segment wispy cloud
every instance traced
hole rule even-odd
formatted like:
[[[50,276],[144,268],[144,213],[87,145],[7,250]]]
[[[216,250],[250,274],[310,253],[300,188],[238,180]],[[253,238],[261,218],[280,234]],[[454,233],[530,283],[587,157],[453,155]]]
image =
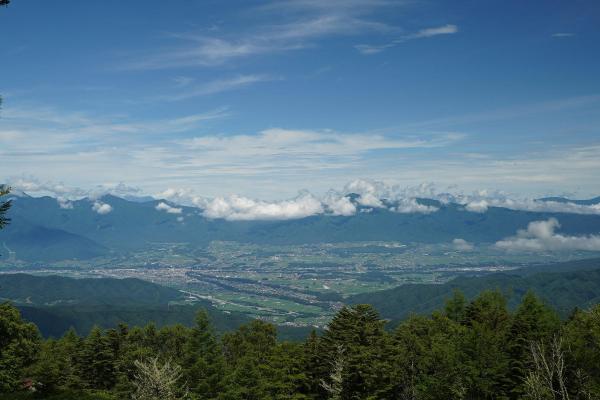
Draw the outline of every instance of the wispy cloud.
[[[559,38],[563,38],[572,37],[576,35],[574,33],[566,32],[558,32],[552,34],[552,37]]]
[[[250,86],[257,83],[271,81],[275,80],[277,78],[267,75],[240,75],[229,78],[216,80],[194,86],[187,82],[184,89],[178,93],[156,97],[155,100],[178,101],[200,96],[204,96],[224,92],[230,91]]]
[[[120,181],[152,191],[171,186],[202,186],[207,195],[222,195],[234,187],[238,194],[275,198],[291,195],[303,187],[324,191],[341,182],[363,177],[403,182],[407,185],[434,180],[438,184],[454,183],[472,191],[493,181],[496,187],[535,196],[551,194],[553,188],[596,194],[600,191],[596,171],[600,170],[600,142],[591,140],[584,145],[572,145],[541,147],[534,150],[518,149],[507,155],[480,144],[477,137],[440,129],[432,130],[429,124],[417,125],[396,130],[351,132],[323,129],[297,129],[275,128],[235,134],[216,131],[211,121],[227,117],[231,112],[226,108],[171,118],[139,118],[71,112],[48,108],[16,108],[12,105],[4,110],[0,132],[0,169],[4,177],[32,175],[48,180],[64,177],[71,184],[87,187]],[[595,107],[598,95],[528,106],[523,110],[506,110],[468,117],[472,120],[511,118],[516,115]],[[497,196],[471,196],[461,199],[467,210],[485,212],[489,207],[500,206],[526,208],[532,210],[564,209],[577,206],[532,202],[512,203]],[[474,143],[478,145],[476,158],[464,154]],[[451,125],[452,121],[440,121],[440,128]],[[407,203],[402,209],[410,209],[416,205]],[[260,195],[254,192],[260,186]]]
[[[355,155],[373,150],[391,149],[427,148],[444,146],[463,138],[465,136],[458,133],[448,133],[432,136],[428,138],[418,137],[396,138],[379,134],[342,133],[330,130],[315,131],[311,130],[293,130],[277,128],[272,128],[253,135],[217,136],[202,136],[180,142],[180,144],[190,149],[211,154],[219,153],[228,154],[235,158],[246,156],[260,157],[271,156],[281,156],[288,157],[296,155],[306,158],[319,158],[332,156]]]
[[[396,6],[402,3],[387,1],[372,1],[352,0],[347,2],[335,1],[331,2],[303,1],[295,1],[275,2],[255,8],[253,12],[282,22],[262,24],[248,28],[245,32],[224,33],[219,36],[180,33],[168,35],[172,39],[178,40],[175,45],[150,54],[138,55],[133,59],[125,62],[121,65],[121,69],[142,70],[163,69],[185,67],[212,67],[253,56],[303,49],[314,45],[316,39],[342,35],[358,35],[366,32],[395,33],[398,29],[367,17],[371,12],[382,7]]]
[[[429,120],[405,125],[408,128],[416,128],[442,126],[450,126],[460,124],[468,124],[482,122],[505,120],[539,114],[550,114],[559,112],[587,108],[597,108],[600,104],[600,94],[591,94],[586,95],[555,99],[532,103],[528,103],[476,113]]]
[[[15,158],[19,155],[52,154],[59,156],[64,153],[85,151],[94,148],[114,146],[168,134],[172,136],[198,128],[209,121],[223,118],[229,115],[228,108],[219,108],[206,112],[187,115],[180,117],[160,119],[134,119],[121,116],[99,116],[76,112],[67,112],[51,108],[21,107],[7,107],[2,114],[3,125],[0,129],[0,141],[4,144],[0,150],[0,157]]]
[[[358,51],[366,55],[379,53],[389,48],[391,48],[411,40],[428,38],[440,35],[446,35],[458,33],[458,26],[451,24],[447,24],[447,25],[422,29],[414,33],[404,35],[388,43],[379,45],[361,44],[355,46]]]

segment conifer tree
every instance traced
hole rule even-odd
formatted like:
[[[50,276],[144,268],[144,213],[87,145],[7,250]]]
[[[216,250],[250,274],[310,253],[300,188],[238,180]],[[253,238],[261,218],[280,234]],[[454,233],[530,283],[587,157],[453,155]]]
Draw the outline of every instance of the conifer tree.
[[[456,322],[461,322],[464,320],[466,311],[467,301],[463,293],[458,289],[454,289],[452,298],[447,300],[445,306],[445,315],[450,319]]]
[[[523,385],[525,378],[533,366],[533,362],[531,348],[532,343],[539,343],[542,345],[548,345],[553,336],[557,333],[560,323],[558,316],[538,299],[533,292],[529,291],[523,298],[513,317],[508,340],[508,350],[510,354],[510,379],[512,388],[513,397],[517,398],[525,394],[525,388]]]
[[[224,361],[221,349],[216,339],[213,327],[210,323],[208,314],[204,309],[197,312],[194,326],[185,349],[184,364],[186,368],[186,378],[191,391],[196,394],[199,398],[206,399],[216,398],[222,389],[224,374]]]
[[[488,399],[498,399],[507,398],[510,387],[508,374],[509,370],[509,356],[506,346],[511,319],[506,304],[506,298],[498,291],[485,291],[468,305],[465,314],[465,323],[468,328],[463,343],[463,349],[466,367],[468,372],[466,376],[468,389],[467,398]]]
[[[384,341],[385,334],[384,329],[385,321],[381,320],[376,310],[370,305],[361,304],[350,307],[344,307],[336,314],[327,328],[321,340],[321,380],[327,385],[332,386],[331,377],[341,350],[343,348],[344,360],[342,390],[341,394],[342,398],[349,398],[350,394],[358,397],[365,396],[369,393],[374,393],[380,385],[382,377],[382,363],[381,354],[378,350]]]
[[[90,332],[84,341],[80,360],[84,381],[88,387],[102,389],[109,389],[113,387],[116,382],[115,359],[109,341],[100,328],[96,326]]]

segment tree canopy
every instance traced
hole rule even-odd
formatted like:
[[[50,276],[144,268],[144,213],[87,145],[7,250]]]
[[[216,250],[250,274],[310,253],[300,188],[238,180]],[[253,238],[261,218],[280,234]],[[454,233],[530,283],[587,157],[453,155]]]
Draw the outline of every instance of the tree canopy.
[[[321,335],[313,331],[303,343],[278,341],[275,327],[267,322],[255,320],[220,336],[216,334],[207,313],[200,310],[193,326],[172,325],[159,328],[152,324],[131,328],[123,324],[110,329],[95,328],[83,338],[72,329],[59,339],[42,339],[34,325],[23,320],[15,307],[7,303],[0,305],[0,392],[7,393],[5,398],[106,399],[280,399],[565,399],[600,399],[600,304],[587,311],[577,310],[564,322],[531,292],[526,294],[515,312],[508,311],[505,297],[498,291],[484,291],[469,303],[459,291],[448,299],[445,309],[426,316],[410,316],[393,330],[385,330],[386,323],[372,306],[362,304],[341,308]]]

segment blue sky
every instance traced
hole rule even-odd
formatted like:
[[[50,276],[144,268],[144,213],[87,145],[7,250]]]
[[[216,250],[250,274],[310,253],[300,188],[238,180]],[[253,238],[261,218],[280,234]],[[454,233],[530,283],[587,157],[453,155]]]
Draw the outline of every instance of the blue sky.
[[[154,194],[172,188],[212,196],[236,193],[254,198],[289,198],[303,188],[319,194],[360,178],[411,186],[427,183],[469,191],[487,188],[530,196],[566,194],[582,197],[600,194],[600,5],[597,1],[477,1],[307,0],[270,2],[248,1],[71,1],[13,0],[9,7],[0,9],[0,92],[4,100],[0,123],[0,180],[17,184],[27,182],[83,189],[121,183]]]

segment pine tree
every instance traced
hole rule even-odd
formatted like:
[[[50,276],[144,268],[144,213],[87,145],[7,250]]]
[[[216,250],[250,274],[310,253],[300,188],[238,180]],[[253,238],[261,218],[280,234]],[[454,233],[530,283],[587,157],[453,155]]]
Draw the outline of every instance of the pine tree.
[[[507,349],[507,341],[511,320],[506,304],[506,298],[498,291],[484,291],[468,305],[465,314],[465,324],[468,328],[463,342],[463,349],[467,371],[466,377],[468,389],[467,398],[490,399],[506,399],[510,390],[509,373],[509,355]]]
[[[465,388],[465,384],[463,380],[464,369],[461,364],[460,350],[460,338],[464,336],[466,329],[440,313],[436,313],[430,318],[419,316],[412,316],[407,320],[400,324],[394,333],[394,360],[393,367],[397,375],[392,382],[396,385],[389,393],[395,393],[397,397],[437,399],[459,399]]]
[[[306,375],[305,388],[301,391],[311,396],[325,396],[324,389],[320,382],[321,376],[319,375],[320,361],[321,360],[319,338],[314,328],[303,345],[303,369]]]
[[[345,399],[354,396],[360,398],[365,396],[369,393],[375,393],[381,385],[381,381],[386,377],[381,372],[386,369],[380,350],[385,339],[384,325],[385,321],[381,320],[376,310],[370,305],[361,304],[342,308],[334,317],[325,331],[321,341],[321,361],[320,376],[325,385],[332,386],[331,377],[336,364],[335,358],[339,358],[340,350],[344,355],[344,365],[341,398]]]
[[[456,322],[461,322],[464,320],[466,311],[467,301],[463,293],[458,289],[454,289],[452,298],[447,300],[445,306],[445,315],[450,319]]]
[[[218,343],[212,326],[209,319],[208,313],[204,310],[199,310],[196,316],[195,323],[184,352],[184,364],[186,368],[186,378],[192,392],[196,394],[199,398],[206,399],[216,398],[223,387],[224,371],[224,361],[221,349]]]
[[[551,338],[556,334],[560,324],[559,318],[551,309],[547,307],[537,298],[533,292],[529,291],[523,298],[521,303],[513,317],[508,340],[508,349],[510,356],[510,377],[512,389],[512,398],[518,398],[525,393],[525,388],[523,382],[529,371],[533,366],[533,362],[531,348],[532,343],[548,344]]]
[[[87,337],[84,341],[80,360],[84,381],[88,387],[96,389],[109,389],[113,387],[116,382],[115,360],[114,353],[109,341],[100,328],[96,326],[92,329]]]
[[[600,305],[597,305],[587,311],[580,311],[573,315],[572,319],[565,324],[563,331],[563,347],[569,351],[565,354],[567,366],[571,372],[570,381],[576,392],[589,394],[589,398],[600,398]]]

